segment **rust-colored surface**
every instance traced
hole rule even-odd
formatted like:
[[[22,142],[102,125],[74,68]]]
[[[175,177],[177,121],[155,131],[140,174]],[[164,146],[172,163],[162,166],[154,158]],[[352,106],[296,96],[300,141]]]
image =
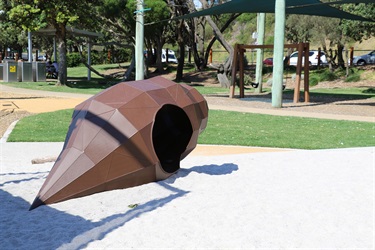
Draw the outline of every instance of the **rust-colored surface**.
[[[161,77],[156,77],[146,80],[120,83],[92,97],[76,106],[62,152],[53,167],[30,208],[33,209],[41,205],[54,203],[109,190],[126,188],[168,178],[172,174],[178,170],[180,161],[192,151],[196,146],[199,133],[206,128],[208,116],[208,109],[206,101],[195,89],[183,84],[178,84]]]

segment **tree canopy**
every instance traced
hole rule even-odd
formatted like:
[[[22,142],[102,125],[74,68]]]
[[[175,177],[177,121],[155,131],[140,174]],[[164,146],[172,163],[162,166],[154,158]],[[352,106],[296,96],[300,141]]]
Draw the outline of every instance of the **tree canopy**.
[[[66,85],[67,78],[66,55],[66,40],[67,36],[66,27],[68,24],[73,26],[78,23],[82,26],[92,26],[92,22],[96,20],[91,14],[93,8],[99,4],[100,0],[71,1],[63,0],[48,1],[34,0],[10,0],[8,1],[11,7],[8,13],[9,20],[13,22],[27,31],[35,31],[48,26],[55,28],[56,32],[55,36],[57,42],[59,54],[59,69],[58,84]]]
[[[342,57],[342,51],[347,44],[367,39],[375,35],[375,22],[363,22],[333,18],[310,16],[289,15],[287,19],[286,24],[286,39],[292,42],[312,42],[320,46],[326,51],[329,61],[333,64],[335,63],[333,58],[337,56],[338,62],[339,65],[344,66],[344,60]],[[345,11],[368,18],[373,18],[375,15],[375,3],[364,4],[363,2],[359,4],[347,4],[335,6]],[[329,49],[337,50],[336,55],[332,54]]]
[[[65,84],[67,80],[66,65],[67,43],[66,26],[77,26],[81,29],[87,29],[104,34],[104,42],[114,44],[125,44],[130,45],[134,44],[135,30],[135,20],[136,0],[84,0],[80,1],[60,0],[51,1],[43,0],[9,0],[0,2],[0,45],[3,52],[6,47],[10,47],[21,50],[26,44],[27,31],[35,31],[47,27],[53,27],[56,31],[55,37],[58,46],[59,62],[59,84]],[[208,50],[217,39],[228,51],[232,50],[223,35],[226,29],[230,28],[236,18],[240,16],[239,22],[248,22],[255,19],[253,14],[248,15],[230,14],[208,17],[202,17],[197,19],[172,21],[174,17],[196,11],[194,0],[144,0],[145,7],[151,10],[145,12],[145,23],[153,23],[145,26],[145,45],[148,50],[156,49],[156,61],[158,68],[162,70],[160,59],[161,50],[165,44],[177,44],[181,53],[180,58],[184,58],[183,53],[186,47],[191,48],[197,69],[201,68],[207,60]],[[330,45],[342,47],[346,43],[353,41],[361,41],[375,35],[375,23],[323,18],[290,15],[287,20],[286,35],[287,39],[293,42],[304,41],[311,41],[319,44],[329,40]],[[347,4],[335,6],[348,12],[370,18],[375,17],[375,3],[360,4]],[[212,1],[200,0],[202,8],[206,8],[226,1]],[[204,30],[210,26],[216,35],[208,40]],[[183,60],[179,60],[182,65]],[[43,46],[42,42],[38,43]]]

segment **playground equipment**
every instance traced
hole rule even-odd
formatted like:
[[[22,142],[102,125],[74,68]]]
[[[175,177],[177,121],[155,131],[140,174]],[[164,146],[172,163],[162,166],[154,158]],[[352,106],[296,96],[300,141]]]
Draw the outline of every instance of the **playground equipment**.
[[[179,169],[180,160],[187,156],[196,146],[199,133],[206,128],[208,116],[208,109],[206,101],[196,89],[183,84],[177,84],[162,77],[157,77],[145,80],[120,83],[90,98],[76,107],[73,116],[62,151],[29,210],[44,204],[49,204],[109,190],[127,188],[167,178]]]
[[[308,103],[310,99],[309,96],[309,43],[299,43],[297,44],[285,44],[284,47],[287,48],[296,48],[298,51],[298,56],[296,68],[296,75],[294,93],[294,97],[293,99],[294,103],[298,103],[300,98],[300,92],[302,67],[304,70],[304,101]],[[244,62],[243,64],[245,49],[258,49],[273,48],[273,45],[250,45],[236,44],[234,49],[234,53],[232,69],[232,74],[230,92],[229,96],[232,98],[234,97],[236,81],[237,68],[239,68],[239,86],[240,92],[239,97],[244,99]],[[302,60],[303,57],[304,63]]]

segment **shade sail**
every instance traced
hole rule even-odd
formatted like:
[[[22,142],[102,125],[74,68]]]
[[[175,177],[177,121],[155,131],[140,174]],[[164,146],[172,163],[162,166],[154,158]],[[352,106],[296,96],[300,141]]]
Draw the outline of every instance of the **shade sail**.
[[[319,16],[336,18],[352,20],[361,21],[373,21],[366,18],[348,13],[340,10],[334,7],[324,4],[310,4],[312,5],[299,6],[295,6],[287,8],[286,11],[287,14],[295,14],[304,15]]]
[[[178,19],[182,19],[210,15],[217,15],[227,13],[275,13],[275,0],[233,0],[204,10],[179,17]],[[286,0],[286,13],[289,14],[312,15],[346,19],[362,21],[374,21],[362,17],[345,12],[331,6],[326,3],[323,3],[317,0]],[[335,4],[352,3],[370,3],[374,0],[344,0],[335,2]]]
[[[339,0],[337,1],[331,2],[328,4],[340,4],[355,3],[374,3],[374,0]]]

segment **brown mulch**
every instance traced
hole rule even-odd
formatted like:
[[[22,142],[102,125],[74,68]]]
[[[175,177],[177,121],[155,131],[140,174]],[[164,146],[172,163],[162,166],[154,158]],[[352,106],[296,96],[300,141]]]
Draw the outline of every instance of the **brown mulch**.
[[[7,93],[1,93],[1,97],[0,100],[4,101],[1,108],[0,113],[0,137],[2,137],[8,128],[14,121],[22,119],[22,118],[28,116],[33,114],[25,110],[19,110],[18,107],[13,104],[13,103],[14,98],[18,98],[23,97],[17,94]]]
[[[8,128],[14,121],[19,120],[24,117],[31,115],[33,113],[30,113],[26,111],[4,111],[0,110],[0,137],[2,137]]]

